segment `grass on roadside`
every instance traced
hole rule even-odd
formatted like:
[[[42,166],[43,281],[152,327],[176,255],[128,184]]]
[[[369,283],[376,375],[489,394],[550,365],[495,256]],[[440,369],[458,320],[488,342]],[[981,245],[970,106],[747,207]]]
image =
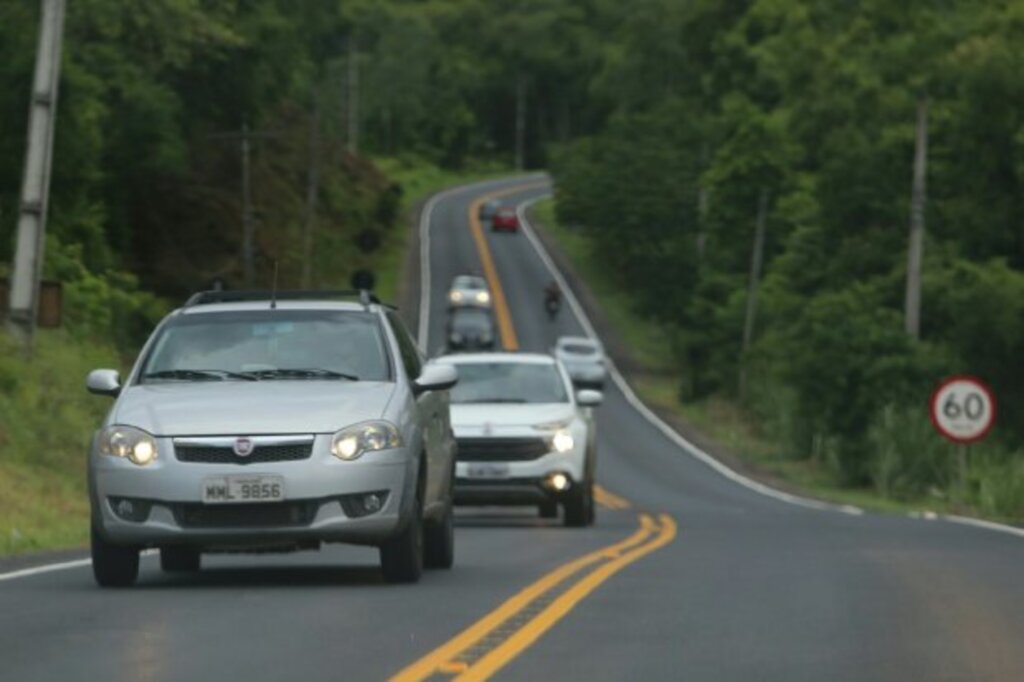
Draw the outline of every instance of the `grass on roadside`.
[[[783,446],[759,429],[756,421],[736,404],[718,395],[685,404],[679,400],[679,391],[683,378],[672,359],[670,350],[658,325],[635,313],[628,296],[607,275],[607,270],[592,251],[589,240],[579,230],[560,224],[556,217],[554,200],[549,199],[535,205],[534,215],[547,235],[554,240],[599,302],[603,312],[629,349],[633,359],[643,370],[630,377],[630,383],[641,399],[652,408],[676,415],[712,441],[722,446],[750,469],[786,488],[816,498],[882,511],[907,511],[928,509],[939,513],[950,509],[948,500],[937,498],[899,500],[883,497],[873,490],[843,487],[836,482],[832,474],[816,461],[790,457]]]

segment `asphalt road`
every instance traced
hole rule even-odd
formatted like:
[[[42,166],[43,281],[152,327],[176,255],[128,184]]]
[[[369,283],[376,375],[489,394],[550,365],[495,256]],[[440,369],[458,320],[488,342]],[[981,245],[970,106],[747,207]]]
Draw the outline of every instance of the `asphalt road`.
[[[595,528],[567,529],[525,510],[460,509],[454,570],[428,573],[417,586],[387,586],[380,581],[374,550],[339,547],[287,556],[206,556],[200,575],[164,576],[153,556],[145,557],[138,587],[128,590],[99,590],[86,565],[5,579],[0,575],[0,680],[374,680],[401,673],[400,679],[474,679],[495,671],[497,680],[1024,680],[1024,537],[946,522],[808,508],[750,490],[715,471],[657,428],[612,384],[597,415],[600,440],[598,478],[604,490]],[[433,352],[443,345],[444,290],[456,274],[484,271],[467,219],[472,201],[489,192],[506,191],[503,201],[520,204],[547,191],[532,178],[481,184],[447,194],[434,204],[430,224],[430,302],[426,346]],[[546,351],[559,333],[583,333],[584,327],[567,306],[553,322],[543,314],[541,289],[552,277],[524,234],[485,234],[520,349]]]

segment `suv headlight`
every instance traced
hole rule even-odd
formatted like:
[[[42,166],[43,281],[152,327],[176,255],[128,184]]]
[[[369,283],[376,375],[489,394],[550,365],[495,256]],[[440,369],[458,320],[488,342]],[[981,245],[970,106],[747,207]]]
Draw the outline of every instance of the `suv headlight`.
[[[143,430],[128,426],[114,425],[101,430],[98,442],[100,452],[106,455],[124,458],[139,466],[146,466],[158,456],[156,442],[153,436]]]
[[[561,429],[556,432],[552,438],[552,444],[556,451],[560,453],[565,453],[571,451],[575,444],[574,438],[568,429]]]
[[[383,421],[373,421],[349,427],[337,432],[332,439],[331,449],[333,454],[340,459],[348,461],[355,460],[367,452],[386,450],[402,446],[400,434],[393,424]]]

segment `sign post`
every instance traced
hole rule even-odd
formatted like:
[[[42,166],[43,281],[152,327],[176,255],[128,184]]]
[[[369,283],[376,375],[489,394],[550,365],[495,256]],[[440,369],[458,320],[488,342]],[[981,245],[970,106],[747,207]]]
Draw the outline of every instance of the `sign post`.
[[[968,467],[968,445],[984,439],[995,423],[996,411],[996,399],[988,386],[975,377],[961,375],[948,378],[939,384],[932,394],[930,402],[930,415],[933,425],[941,435],[955,444],[957,448],[958,488],[961,501],[965,498]]]

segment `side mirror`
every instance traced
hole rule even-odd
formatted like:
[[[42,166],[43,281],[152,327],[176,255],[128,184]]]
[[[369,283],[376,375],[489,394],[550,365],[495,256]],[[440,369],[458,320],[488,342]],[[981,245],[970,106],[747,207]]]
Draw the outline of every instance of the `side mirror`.
[[[455,367],[451,365],[441,364],[427,364],[423,369],[419,377],[413,381],[413,389],[414,393],[418,394],[429,391],[449,389],[455,385],[457,381],[457,372]]]
[[[87,389],[90,393],[115,397],[120,393],[121,387],[119,373],[117,370],[109,369],[97,369],[90,372],[87,378],[86,385]]]
[[[603,396],[602,392],[588,389],[577,391],[576,396],[577,404],[583,407],[597,407],[603,402]]]

